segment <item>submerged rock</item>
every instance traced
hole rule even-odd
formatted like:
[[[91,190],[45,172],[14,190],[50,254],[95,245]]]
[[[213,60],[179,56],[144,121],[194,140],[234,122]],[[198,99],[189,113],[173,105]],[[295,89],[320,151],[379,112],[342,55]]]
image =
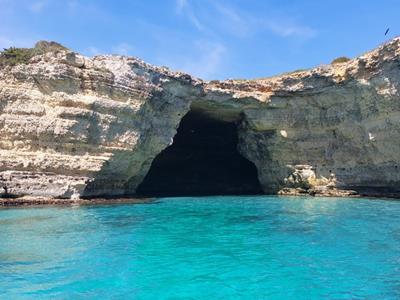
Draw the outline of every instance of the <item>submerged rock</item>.
[[[261,187],[265,193],[276,193],[280,190],[302,189],[307,193],[318,193],[319,185],[301,186],[293,174],[293,166],[308,165],[300,174],[315,172],[317,181],[334,173],[337,181],[334,186],[324,185],[327,191],[341,190],[372,191],[379,194],[397,194],[400,190],[400,91],[400,38],[396,38],[375,50],[350,61],[263,79],[249,80],[203,81],[186,74],[147,64],[133,57],[104,55],[88,58],[62,47],[31,57],[28,63],[2,66],[0,72],[0,187],[6,187],[9,194],[76,199],[85,197],[133,195],[148,172],[155,157],[172,144],[181,120],[190,111],[237,125],[237,147],[240,154],[255,165]]]

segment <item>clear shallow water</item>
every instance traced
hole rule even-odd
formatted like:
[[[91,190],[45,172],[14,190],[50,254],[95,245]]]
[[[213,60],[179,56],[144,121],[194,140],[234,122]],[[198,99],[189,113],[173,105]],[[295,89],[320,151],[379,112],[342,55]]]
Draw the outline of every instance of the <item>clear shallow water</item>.
[[[151,204],[74,207],[21,208],[0,210],[0,299],[215,299],[400,299],[400,202],[362,199],[284,198],[262,196],[249,197],[162,198]]]

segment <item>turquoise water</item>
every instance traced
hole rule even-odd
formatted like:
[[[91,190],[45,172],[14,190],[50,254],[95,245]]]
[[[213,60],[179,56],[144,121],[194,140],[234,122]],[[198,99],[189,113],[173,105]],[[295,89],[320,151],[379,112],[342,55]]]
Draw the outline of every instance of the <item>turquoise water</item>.
[[[258,196],[246,197],[163,198],[149,204],[72,207],[21,208],[0,210],[0,299],[380,299],[400,299],[400,202],[383,200],[318,198],[291,198]]]

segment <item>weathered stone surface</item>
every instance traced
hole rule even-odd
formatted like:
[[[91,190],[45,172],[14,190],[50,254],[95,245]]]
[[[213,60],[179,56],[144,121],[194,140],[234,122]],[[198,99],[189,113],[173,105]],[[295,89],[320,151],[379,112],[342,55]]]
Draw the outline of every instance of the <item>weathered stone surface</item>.
[[[172,72],[165,68],[154,67],[132,57],[110,56],[85,57],[67,50],[52,52],[33,57],[29,63],[0,69],[0,187],[6,187],[8,194],[49,197],[72,198],[134,194],[156,155],[172,143],[180,120],[191,109],[207,114],[211,117],[239,122],[239,152],[256,165],[260,182],[265,192],[276,192],[286,186],[284,180],[291,172],[290,165],[310,165],[318,175],[328,177],[330,171],[336,174],[339,189],[371,190],[380,193],[395,193],[400,191],[400,39],[397,38],[371,52],[345,63],[326,66],[259,80],[234,80],[205,82],[183,73]]]
[[[343,190],[337,188],[338,182],[335,174],[330,171],[329,178],[322,176],[318,176],[315,171],[313,167],[309,165],[297,165],[295,166],[289,166],[292,170],[288,177],[284,179],[284,183],[282,189],[278,191],[278,195],[300,195],[323,196],[332,196],[336,197],[349,196],[354,196],[359,194],[357,192],[349,189]]]

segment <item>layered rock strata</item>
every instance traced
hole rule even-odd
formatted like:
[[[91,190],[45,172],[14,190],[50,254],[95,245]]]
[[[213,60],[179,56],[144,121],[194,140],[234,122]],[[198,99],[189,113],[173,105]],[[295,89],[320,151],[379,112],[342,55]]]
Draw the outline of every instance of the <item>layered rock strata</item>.
[[[156,156],[172,143],[181,119],[190,110],[205,114],[209,117],[237,123],[240,153],[256,165],[260,183],[265,193],[274,193],[288,186],[286,178],[293,172],[290,166],[309,165],[320,175],[328,178],[330,173],[336,174],[338,189],[383,194],[400,192],[400,38],[396,38],[373,51],[345,63],[324,66],[264,79],[250,80],[203,81],[186,74],[152,66],[136,58],[120,56],[99,56],[88,58],[68,50],[53,51],[33,57],[28,63],[2,67],[0,74],[0,185],[4,195],[24,195],[63,198],[134,195]]]

